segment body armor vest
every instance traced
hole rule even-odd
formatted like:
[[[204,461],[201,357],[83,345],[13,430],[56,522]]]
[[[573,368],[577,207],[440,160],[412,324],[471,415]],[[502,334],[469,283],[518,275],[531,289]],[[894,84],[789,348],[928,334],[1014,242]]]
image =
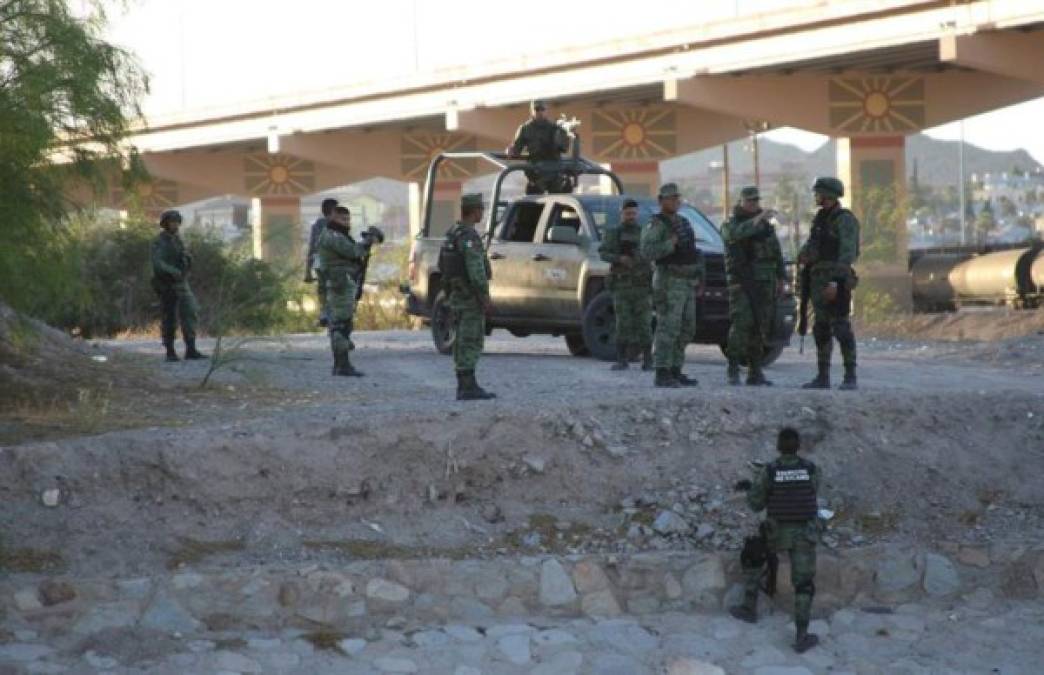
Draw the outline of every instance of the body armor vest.
[[[463,252],[460,245],[462,237],[460,236],[458,228],[453,228],[447,235],[439,251],[438,268],[444,280],[448,281],[456,279],[466,279],[466,270]]]
[[[840,214],[840,206],[830,210],[820,209],[814,217],[810,237],[814,244],[818,257],[817,262],[837,262],[840,252],[840,235],[836,227],[831,227],[834,216]]]
[[[766,508],[769,518],[783,522],[803,522],[814,519],[817,515],[818,507],[813,478],[816,468],[814,464],[800,458],[797,463],[786,463],[774,462],[767,467],[770,478]]]
[[[684,265],[695,264],[699,262],[699,252],[695,247],[695,233],[693,227],[689,221],[680,215],[671,220],[662,214],[657,216],[670,225],[673,233],[677,238],[677,244],[673,252],[657,261],[660,265]]]

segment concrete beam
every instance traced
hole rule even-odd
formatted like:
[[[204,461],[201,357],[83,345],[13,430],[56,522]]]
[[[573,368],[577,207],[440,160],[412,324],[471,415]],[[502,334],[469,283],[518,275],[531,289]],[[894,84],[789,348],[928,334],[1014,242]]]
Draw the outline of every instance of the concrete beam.
[[[740,123],[745,119],[768,121],[775,126],[792,126],[827,134],[831,133],[829,125],[827,78],[819,76],[791,75],[787,76],[712,76],[696,77],[678,81],[676,94],[679,103],[710,112],[716,112],[721,119],[718,125],[726,129],[730,119]]]
[[[940,61],[1040,84],[1044,84],[1044,30],[1028,32],[1007,31],[946,36],[939,40]]]
[[[1044,96],[1044,82],[1034,82],[982,72],[963,72],[954,71],[925,77],[925,128],[931,127],[998,109]]]

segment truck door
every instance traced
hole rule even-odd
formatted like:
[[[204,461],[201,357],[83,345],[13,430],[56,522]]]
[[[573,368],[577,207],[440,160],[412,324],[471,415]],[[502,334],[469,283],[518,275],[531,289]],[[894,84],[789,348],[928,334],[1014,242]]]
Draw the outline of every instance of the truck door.
[[[497,317],[518,318],[526,315],[526,301],[530,294],[531,279],[535,242],[545,208],[544,200],[518,201],[510,207],[499,229],[492,238],[489,249],[489,257],[492,270],[491,293]]]
[[[532,264],[539,267],[534,271],[535,282],[540,288],[536,289],[545,299],[544,314],[560,320],[575,321],[581,314],[579,285],[588,259],[592,232],[591,224],[584,221],[583,211],[574,204],[564,200],[549,204],[549,213],[539,238],[539,244],[535,247]],[[577,241],[573,242],[552,241],[552,232],[555,227],[571,229],[576,233]]]

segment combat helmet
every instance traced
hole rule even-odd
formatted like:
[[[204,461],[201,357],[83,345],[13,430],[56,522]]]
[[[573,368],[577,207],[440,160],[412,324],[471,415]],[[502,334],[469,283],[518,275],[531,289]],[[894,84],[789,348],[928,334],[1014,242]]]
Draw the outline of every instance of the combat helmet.
[[[822,193],[827,196],[836,199],[844,196],[844,186],[842,181],[834,177],[817,177],[812,187],[812,191]]]

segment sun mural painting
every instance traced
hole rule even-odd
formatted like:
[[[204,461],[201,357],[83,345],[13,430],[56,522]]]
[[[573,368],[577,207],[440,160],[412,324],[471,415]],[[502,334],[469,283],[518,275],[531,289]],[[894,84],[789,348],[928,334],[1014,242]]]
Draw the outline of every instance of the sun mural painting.
[[[121,188],[114,191],[113,201],[124,209],[135,205],[148,211],[160,210],[173,207],[178,203],[178,184],[173,181],[162,179],[154,179],[149,181],[136,184],[128,191]]]
[[[245,187],[252,195],[299,195],[313,192],[315,183],[315,170],[312,162],[281,154],[261,154],[248,156],[244,160]]]
[[[830,127],[848,133],[903,133],[923,129],[925,122],[925,95],[923,78],[875,76],[860,78],[832,78],[829,85]]]
[[[423,181],[432,160],[441,153],[454,152],[467,152],[476,150],[476,139],[473,135],[446,133],[415,132],[403,134],[401,140],[401,166],[403,176],[408,180]],[[470,177],[475,171],[475,162],[471,160],[446,160],[440,164],[439,179],[460,180]]]
[[[674,156],[676,147],[676,117],[674,109],[658,108],[637,108],[622,110],[597,110],[593,112],[592,125],[592,151],[597,158],[612,160],[632,160],[657,159]]]

